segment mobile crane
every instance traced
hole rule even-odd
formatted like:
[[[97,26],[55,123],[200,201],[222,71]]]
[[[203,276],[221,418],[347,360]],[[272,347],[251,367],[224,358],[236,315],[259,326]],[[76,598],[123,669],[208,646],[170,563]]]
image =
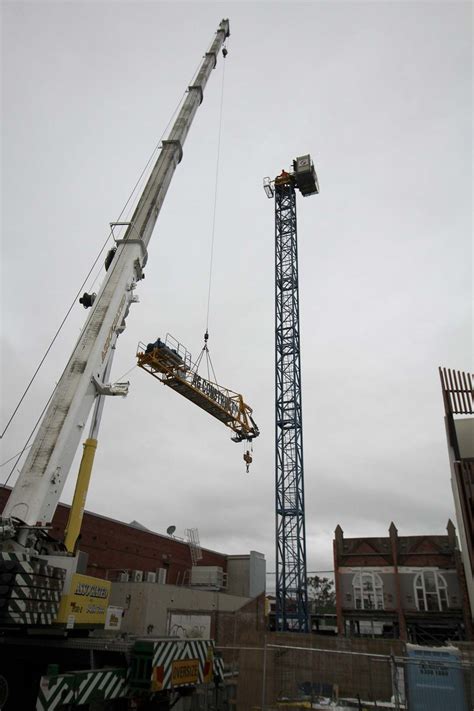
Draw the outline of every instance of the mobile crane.
[[[123,238],[116,240],[116,249],[107,255],[105,279],[97,295],[84,294],[79,302],[91,310],[54,393],[0,520],[0,627],[3,643],[10,628],[25,634],[35,629],[37,643],[41,643],[41,633],[50,634],[54,626],[64,629],[84,626],[85,630],[104,625],[110,582],[83,576],[75,550],[104,402],[107,396],[126,396],[129,383],[110,383],[109,378],[118,336],[123,332],[131,305],[137,302],[136,287],[143,278],[149,242],[174,172],[183,155],[183,146],[195,114],[203,98],[204,89],[221,50],[226,54],[224,43],[229,34],[229,20],[223,19],[191,85],[167,139],[162,141],[161,151],[129,223],[114,223],[127,227]],[[103,684],[92,669],[86,670],[83,681],[56,673],[43,678],[37,709],[55,708],[61,692],[61,703],[79,704],[78,685],[86,693],[91,686],[95,687],[94,701],[122,697],[131,698],[138,689],[142,695],[159,691],[165,688],[151,681],[156,648],[150,641],[148,656],[122,642],[119,652],[136,661],[136,668],[116,669],[115,677]],[[68,527],[65,546],[51,538],[48,530],[92,408],[92,424],[86,441]],[[184,661],[191,654],[200,658],[199,681],[212,674],[212,641],[199,640],[190,652],[181,644],[179,653]],[[77,596],[85,603],[82,618],[77,612]],[[177,647],[166,656],[169,661],[179,652]],[[84,705],[91,698],[83,692]],[[100,649],[100,643],[95,640],[93,649]]]

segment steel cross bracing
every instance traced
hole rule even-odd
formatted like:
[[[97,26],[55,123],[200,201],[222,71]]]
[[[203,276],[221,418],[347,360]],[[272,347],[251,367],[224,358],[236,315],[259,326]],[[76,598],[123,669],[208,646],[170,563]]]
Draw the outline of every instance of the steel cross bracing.
[[[275,374],[276,380],[276,618],[276,629],[308,632],[308,616],[304,500],[302,417],[298,277],[296,200],[294,184],[289,182],[275,186],[275,291],[276,327],[275,342],[276,364]]]

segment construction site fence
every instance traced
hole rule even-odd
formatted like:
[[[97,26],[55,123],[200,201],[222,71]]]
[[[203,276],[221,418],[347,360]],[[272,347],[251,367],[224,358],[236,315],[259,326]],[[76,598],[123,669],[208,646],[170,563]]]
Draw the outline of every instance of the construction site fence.
[[[196,711],[274,711],[282,709],[303,709],[348,711],[352,709],[367,711],[374,709],[394,709],[398,711],[474,711],[474,661],[472,654],[441,661],[435,651],[432,659],[415,659],[409,656],[375,654],[307,646],[303,647],[269,643],[262,646],[223,646],[217,648],[224,658],[226,683],[224,690],[209,689],[196,703]]]

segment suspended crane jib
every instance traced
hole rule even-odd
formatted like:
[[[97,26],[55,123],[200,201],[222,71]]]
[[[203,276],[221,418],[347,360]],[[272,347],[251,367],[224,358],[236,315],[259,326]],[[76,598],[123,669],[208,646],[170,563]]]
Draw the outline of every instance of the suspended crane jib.
[[[221,386],[204,378],[198,374],[197,368],[192,362],[191,354],[168,333],[164,342],[159,338],[154,342],[147,345],[139,344],[137,355],[138,366],[148,372],[169,387],[185,397],[230,428],[234,434],[232,438],[233,442],[250,441],[259,435],[259,430],[252,416],[252,410],[244,401],[242,395]]]

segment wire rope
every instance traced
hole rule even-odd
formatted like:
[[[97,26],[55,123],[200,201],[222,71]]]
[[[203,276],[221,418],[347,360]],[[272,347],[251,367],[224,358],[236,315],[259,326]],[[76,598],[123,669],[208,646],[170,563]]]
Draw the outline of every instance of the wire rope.
[[[124,378],[136,368],[138,367],[137,364],[135,364],[121,376],[117,380],[117,382],[121,382],[123,378]]]
[[[219,175],[222,131],[223,108],[225,73],[225,59],[227,54],[227,50],[224,45],[222,53],[223,55],[223,66],[221,82],[220,103],[219,111],[218,132],[214,192],[211,237],[211,241],[209,271],[207,300],[206,319],[206,326],[204,338],[204,345],[196,363],[196,371],[197,373],[204,353],[206,354],[206,360],[208,380],[211,380],[211,369],[216,385],[217,380],[207,344],[209,336],[209,321],[211,297],[215,236]]]
[[[18,458],[14,465],[13,470],[11,471],[7,480],[8,481],[13,471],[17,465],[19,460],[24,453],[26,451],[32,447],[34,443],[27,445],[29,440],[36,429],[37,425],[52,397],[54,390],[53,392],[48,400],[46,406],[39,417],[35,426],[30,436],[25,445],[20,452],[18,452],[8,459],[0,464],[0,468],[4,467],[16,458]],[[135,363],[131,368],[118,378],[118,383],[137,367]],[[6,485],[6,481],[4,485]]]
[[[61,331],[85,285],[105,248],[110,237],[110,234],[103,245],[92,266],[63,318],[59,327],[56,332],[45,353],[40,361],[29,382],[7,423],[3,431],[0,435],[0,439],[2,439],[9,427],[20,407],[44,362]]]
[[[27,448],[29,443],[41,420],[48,406],[51,401],[53,396],[56,389],[56,385],[52,391],[50,396],[38,418],[30,434],[16,460],[4,484],[6,486],[12,475],[17,465]]]
[[[19,455],[20,455],[25,451],[31,447],[33,445],[30,445],[28,446],[19,452],[18,452],[2,463],[0,463],[0,468],[7,465],[9,463]]]
[[[209,269],[208,296],[207,301],[206,326],[206,333],[208,333],[210,308],[212,281],[215,235],[216,217],[217,207],[218,185],[220,162],[222,126],[224,90],[225,70],[225,55],[223,51],[224,58],[221,85],[221,91],[219,117],[219,122],[217,150],[215,178],[214,199],[211,236],[210,264]]]
[[[4,437],[21,405],[32,385],[37,375],[53,346],[77,301],[90,277],[106,246],[113,234],[111,229],[102,247],[67,311],[58,328],[26,387],[11,415],[5,427],[0,435],[0,440]],[[187,89],[180,98],[169,120],[140,175],[135,184],[116,221],[120,221],[125,211],[129,205],[152,161],[159,149],[164,136],[179,110],[182,104],[187,91]],[[100,270],[92,283],[92,287],[95,284],[100,274]],[[192,84],[198,69],[193,74]]]

